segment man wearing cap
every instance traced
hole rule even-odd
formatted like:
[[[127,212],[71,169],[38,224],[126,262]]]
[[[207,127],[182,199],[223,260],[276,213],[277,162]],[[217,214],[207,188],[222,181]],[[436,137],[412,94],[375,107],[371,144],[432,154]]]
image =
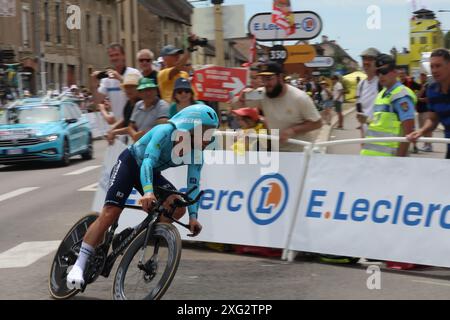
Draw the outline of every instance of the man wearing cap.
[[[367,76],[367,78],[359,82],[357,89],[357,100],[358,112],[363,113],[367,118],[372,118],[373,114],[373,110],[376,98],[378,94],[383,88],[379,83],[379,79],[376,73],[376,64],[375,66],[376,59],[380,53],[377,49],[373,48],[369,48],[361,54],[363,69]],[[363,124],[359,128],[361,131],[361,137],[364,138],[366,134],[367,128],[367,124]]]
[[[168,115],[169,107],[168,103],[158,97],[158,85],[151,79],[145,78],[141,78],[138,85],[139,96],[143,100],[136,103],[134,110],[130,119],[129,131],[134,141],[138,140],[156,125],[166,123],[168,119]]]
[[[386,54],[380,54],[376,61],[376,69],[380,83],[384,88],[378,95],[375,101],[374,112],[373,117],[369,119],[366,115],[358,114],[358,120],[363,123],[368,123],[367,138],[394,137],[403,137],[414,131],[415,111],[415,105],[417,101],[417,97],[413,91],[400,83],[397,79],[398,75],[394,58]],[[387,142],[375,142],[371,143],[365,143],[360,155],[371,156],[397,156],[404,157],[408,155],[408,151],[409,143]]]
[[[258,107],[263,111],[268,130],[276,129],[280,130],[280,151],[292,152],[304,150],[299,146],[287,143],[287,139],[295,139],[312,142],[315,138],[313,131],[322,127],[322,122],[321,117],[312,100],[306,93],[284,82],[283,70],[282,66],[275,62],[267,62],[260,65],[258,76],[260,76],[264,84],[262,100],[256,101],[246,100],[246,90],[240,95],[239,101],[242,106],[251,107]]]
[[[190,57],[190,52],[194,51],[191,41],[189,41],[190,45],[188,49],[184,53],[184,50],[177,48],[172,45],[168,45],[162,48],[160,54],[163,59],[165,68],[158,73],[158,82],[162,99],[169,103],[172,102],[172,98],[175,82],[179,78],[184,78],[189,79],[189,74],[185,71],[183,71]],[[193,37],[189,38],[193,40]]]

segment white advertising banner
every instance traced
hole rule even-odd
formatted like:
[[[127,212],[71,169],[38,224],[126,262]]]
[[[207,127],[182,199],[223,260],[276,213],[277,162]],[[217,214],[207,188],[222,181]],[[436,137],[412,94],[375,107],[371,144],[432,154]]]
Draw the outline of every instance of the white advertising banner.
[[[188,230],[178,226],[183,239],[190,240],[282,248],[285,246],[290,223],[297,203],[304,156],[299,153],[288,153],[272,154],[272,166],[277,173],[266,173],[260,169],[265,165],[257,164],[238,164],[243,158],[238,159],[233,152],[215,151],[205,153],[205,164],[202,170],[201,181],[201,188],[205,193],[199,203],[199,220],[203,227],[201,234],[195,238],[187,237]],[[109,173],[121,151],[126,147],[122,144],[117,143],[108,150],[98,189],[93,206],[94,211],[101,211],[103,204],[109,180]],[[166,170],[162,174],[181,191],[185,192],[187,168],[183,166]],[[145,216],[139,211],[126,209],[120,218],[118,231],[130,226],[134,226],[141,222]],[[128,200],[127,204],[137,204],[140,196],[135,190]],[[235,164],[223,164],[228,160],[235,158]],[[181,222],[188,223],[187,213]],[[266,168],[270,167],[266,161]]]
[[[110,126],[107,123],[103,117],[100,112],[94,112],[90,113],[87,113],[86,115],[89,121],[90,122],[92,135],[94,139],[97,138],[102,137],[110,130]]]
[[[295,250],[358,257],[450,267],[450,200],[448,196],[450,188],[450,172],[448,160],[413,158],[369,157],[313,154],[308,171],[305,187],[292,240],[289,248]]]

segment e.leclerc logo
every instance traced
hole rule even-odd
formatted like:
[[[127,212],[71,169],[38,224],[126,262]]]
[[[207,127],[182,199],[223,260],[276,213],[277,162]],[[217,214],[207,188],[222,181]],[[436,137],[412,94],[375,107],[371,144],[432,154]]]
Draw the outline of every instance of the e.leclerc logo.
[[[302,23],[303,29],[308,32],[310,32],[314,31],[317,25],[316,21],[313,18],[309,17],[307,18],[305,18]]]
[[[289,196],[289,191],[287,182],[284,177],[279,174],[262,176],[254,185],[250,193],[247,203],[249,215],[253,222],[260,225],[267,225],[272,223],[280,217],[284,210],[287,204]]]

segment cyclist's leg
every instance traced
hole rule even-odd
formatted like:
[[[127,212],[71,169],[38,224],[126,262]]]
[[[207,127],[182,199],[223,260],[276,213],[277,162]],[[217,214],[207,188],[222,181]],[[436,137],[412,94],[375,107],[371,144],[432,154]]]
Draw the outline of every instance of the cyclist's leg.
[[[98,219],[90,225],[83,239],[79,255],[74,266],[67,277],[67,286],[70,288],[76,288],[80,289],[84,284],[84,278],[83,276],[87,261],[95,252],[95,248],[99,245],[104,238],[105,233],[110,226],[118,219],[122,211],[126,201],[133,187],[134,180],[133,175],[139,175],[139,168],[136,162],[127,149],[120,156],[111,173],[109,184],[109,188],[107,193],[104,207]]]
[[[175,186],[162,175],[161,172],[154,171],[153,173],[155,190],[159,190],[156,187],[158,186],[166,189],[173,190],[177,190]],[[173,214],[173,218],[178,220],[182,218],[186,212],[186,208],[182,207],[184,208],[177,208]],[[180,197],[176,195],[172,195],[167,198],[167,199],[163,204],[166,209],[170,209],[170,204],[172,204],[175,199],[180,198]],[[161,221],[164,222],[170,223],[171,221],[165,217],[161,217]],[[155,194],[158,198],[159,197],[163,195],[160,195],[158,191],[156,191]]]

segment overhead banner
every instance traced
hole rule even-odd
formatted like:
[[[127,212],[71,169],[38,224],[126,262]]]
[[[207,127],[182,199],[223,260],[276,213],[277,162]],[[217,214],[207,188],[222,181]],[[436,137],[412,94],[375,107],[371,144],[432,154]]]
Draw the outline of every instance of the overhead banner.
[[[287,35],[284,29],[272,22],[272,13],[259,13],[253,16],[250,20],[248,26],[249,33],[255,36],[257,41],[297,40],[308,40],[316,38],[321,33],[323,24],[319,15],[314,12],[308,11],[297,11],[293,13],[295,22],[293,27],[294,33]]]
[[[201,234],[195,238],[187,237],[188,230],[177,226],[184,240],[213,242],[282,248],[286,245],[286,239],[292,219],[292,214],[296,211],[302,170],[303,154],[297,153],[272,153],[272,158],[262,159],[262,153],[247,153],[247,158],[239,156],[230,151],[205,152],[205,164],[202,169],[201,180],[201,189],[205,192],[199,204],[199,220],[203,227]],[[125,145],[117,143],[108,149],[93,207],[93,211],[101,211],[108,186],[110,172]],[[187,169],[186,166],[164,170],[163,175],[181,191],[185,192]],[[118,232],[126,227],[135,226],[146,217],[142,211],[125,209],[120,218]],[[126,203],[131,204],[137,204],[141,196],[134,190]],[[261,167],[272,168],[274,173],[262,173]],[[241,164],[247,159],[259,160],[250,162],[255,164]],[[188,224],[188,213],[181,221]],[[231,159],[235,159],[235,164],[227,164]]]
[[[448,160],[417,158],[371,157],[313,154],[309,167],[297,221],[290,248],[294,250],[413,263],[427,265],[450,267],[450,256],[447,251],[450,246],[450,172]]]

